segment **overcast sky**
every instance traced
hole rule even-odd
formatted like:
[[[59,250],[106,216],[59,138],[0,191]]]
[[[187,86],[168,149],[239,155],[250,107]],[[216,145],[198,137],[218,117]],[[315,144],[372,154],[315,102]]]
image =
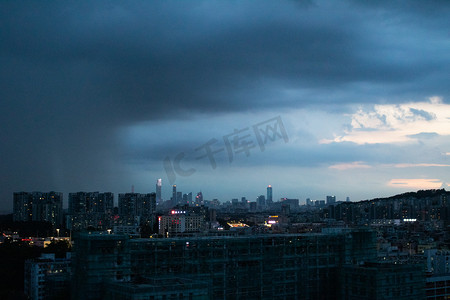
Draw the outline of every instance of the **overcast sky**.
[[[325,199],[326,195],[336,195],[339,201],[348,196],[354,201],[431,188],[450,188],[450,5],[447,1],[330,1],[93,1],[35,2],[1,1],[0,6],[0,156],[0,212],[12,211],[12,194],[16,191],[59,191],[65,193],[83,191],[129,192],[133,184],[136,192],[154,192],[156,180],[162,178],[164,199],[170,198],[172,182],[183,192],[203,192],[205,198],[224,201],[244,196],[253,201],[271,184],[275,198]]]

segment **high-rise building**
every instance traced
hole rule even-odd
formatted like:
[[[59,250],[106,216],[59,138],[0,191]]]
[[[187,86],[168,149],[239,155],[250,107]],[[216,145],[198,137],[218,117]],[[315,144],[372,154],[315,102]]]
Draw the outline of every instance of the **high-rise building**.
[[[273,202],[272,186],[268,185],[267,190],[267,201],[266,203],[269,207]]]
[[[37,221],[47,221],[51,223],[54,228],[62,226],[63,213],[62,215],[63,201],[63,194],[59,192],[52,192],[45,193],[40,193],[39,201],[33,205],[33,218]]]
[[[284,205],[289,205],[289,210],[292,211],[297,211],[299,208],[299,199],[293,199],[285,198],[281,198],[281,204]]]
[[[177,203],[177,192],[176,185],[173,185],[172,188],[172,195],[171,202],[172,206],[175,206]]]
[[[190,205],[194,204],[192,202],[192,192],[191,192],[187,194],[183,194],[181,204],[184,205]]]
[[[32,207],[33,203],[33,198],[32,193],[24,192],[15,192],[13,195],[13,220],[16,221],[32,221],[33,213]]]
[[[157,205],[161,203],[162,197],[161,199],[162,191],[162,179],[157,179],[156,186],[156,203]]]
[[[112,214],[114,206],[114,194],[110,192],[101,193],[99,192],[78,192],[76,193],[69,193],[69,214],[101,213],[105,213]]]
[[[119,194],[119,214],[121,222],[121,225],[134,225],[147,224],[152,225],[154,221],[154,213],[156,209],[156,194],[154,193],[145,194],[135,193],[127,193],[125,194]]]
[[[51,223],[54,228],[58,227],[62,225],[62,218],[63,194],[59,192],[52,192],[45,193],[41,192],[31,192],[33,193],[24,192],[14,193],[13,198],[13,219],[16,221],[46,221]]]
[[[81,230],[90,227],[103,230],[109,229],[112,227],[112,223],[114,206],[114,194],[110,192],[101,193],[97,192],[79,192],[75,193],[69,193],[69,214],[67,217],[66,224],[67,228],[74,230]]]
[[[241,197],[241,201],[240,204],[242,208],[247,209],[248,209],[248,202],[246,198],[247,197]]]
[[[264,195],[261,195],[257,197],[257,205],[258,209],[264,209],[266,206],[266,200]]]
[[[176,194],[177,196],[176,205],[182,204],[183,195],[182,192],[177,192]]]
[[[326,203],[327,205],[332,204],[336,202],[336,196],[327,196],[326,199]]]
[[[202,192],[198,192],[195,200],[195,205],[203,205],[203,197]]]

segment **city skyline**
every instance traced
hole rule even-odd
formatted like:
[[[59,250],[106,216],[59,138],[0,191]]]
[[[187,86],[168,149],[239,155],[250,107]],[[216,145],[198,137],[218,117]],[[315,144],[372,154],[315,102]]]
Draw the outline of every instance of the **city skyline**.
[[[120,197],[123,195],[131,195],[135,194],[142,195],[147,195],[153,193],[155,194],[155,204],[162,204],[165,202],[169,202],[174,206],[182,204],[185,204],[193,205],[195,203],[194,199],[190,199],[187,203],[185,203],[184,198],[189,196],[192,197],[193,191],[176,191],[176,185],[170,186],[172,192],[168,192],[166,197],[160,198],[163,202],[159,203],[158,201],[158,191],[162,191],[162,180],[158,178],[155,191],[136,192],[128,191],[122,191],[116,194],[112,192],[108,191],[94,190],[96,191],[70,191],[65,197],[63,193],[56,191],[22,191],[14,192],[13,198],[15,199],[16,195],[29,194],[29,195],[36,194],[58,193],[62,195],[62,200],[63,208],[70,210],[71,208],[71,198],[78,195],[92,195],[99,194],[101,195],[106,194],[111,195],[115,207],[119,207]],[[264,200],[267,201],[267,205],[273,202],[280,202],[289,198],[282,196],[277,198],[273,198],[273,192],[272,185],[268,185],[266,189],[267,194],[267,198],[263,195],[239,195],[235,197],[233,196],[221,199],[213,198],[203,198],[202,194],[202,201],[205,200],[209,201],[218,200],[221,204],[231,203],[233,199],[246,199],[247,202],[257,202],[260,197],[264,197]],[[293,197],[299,201],[300,205],[308,205],[308,199],[312,202],[327,199],[330,197],[336,199],[336,196],[322,195],[324,196],[311,200],[309,197],[305,199]],[[350,200],[338,199],[334,202],[339,201],[343,202]],[[176,196],[176,201],[173,201],[174,193]],[[177,193],[181,193],[182,197],[178,197]],[[197,195],[202,193],[200,190]],[[373,200],[371,199],[363,199],[366,200]]]
[[[226,201],[244,196],[252,202],[260,195],[267,195],[267,185],[273,186],[273,198],[324,199],[328,195],[336,195],[336,200],[365,200],[424,189],[450,189],[450,91],[448,86],[450,59],[448,36],[450,3],[442,1],[382,1],[363,3],[349,0],[338,3],[326,1],[232,2],[201,1],[179,2],[154,2],[32,3],[4,2],[0,4],[0,62],[0,105],[4,116],[0,119],[1,153],[0,213],[12,212],[13,192],[58,191],[66,196],[71,192],[107,191],[116,194],[129,192],[133,184],[137,193],[155,192],[155,181],[162,178],[162,199],[169,200],[174,183],[181,191],[205,194],[205,199]]]
[[[135,195],[140,196],[147,196],[154,193],[156,205],[162,204],[165,209],[181,205],[196,206],[196,202],[208,201],[207,207],[217,201],[222,205],[233,204],[234,200],[246,201],[248,203],[253,202],[257,204],[262,198],[267,208],[272,204],[276,202],[282,202],[288,200],[296,200],[300,206],[314,206],[316,202],[323,206],[334,205],[337,203],[349,202],[351,197],[346,196],[345,199],[336,198],[336,195],[322,195],[321,197],[312,199],[309,197],[303,199],[298,197],[294,198],[283,197],[273,198],[273,192],[272,185],[268,185],[266,189],[268,195],[249,195],[240,195],[236,198],[230,197],[222,199],[212,198],[204,198],[201,191],[197,193],[197,199],[192,198],[193,191],[177,191],[176,185],[171,185],[171,191],[167,197],[162,197],[158,204],[158,186],[160,192],[162,185],[156,185],[156,191],[139,192],[133,191],[115,193],[108,191],[75,191],[69,192],[65,198],[63,193],[56,191],[26,191],[14,192],[13,203],[25,196],[30,197],[34,195],[39,195],[56,194],[60,195],[62,202],[62,208],[69,211],[73,210],[71,202],[73,202],[73,197],[79,197],[79,195],[91,197],[98,197],[98,195],[109,195],[112,206],[120,207],[120,200],[124,195],[131,196]],[[396,197],[410,193],[416,193],[416,191],[409,191],[404,193],[369,199],[358,199],[351,202],[360,202],[371,201],[386,198]],[[418,190],[417,193],[424,192],[429,192],[440,191],[443,189]],[[162,184],[159,178],[157,183]],[[31,208],[25,208],[24,212]],[[19,207],[24,205],[20,203]],[[173,200],[175,194],[175,200]]]

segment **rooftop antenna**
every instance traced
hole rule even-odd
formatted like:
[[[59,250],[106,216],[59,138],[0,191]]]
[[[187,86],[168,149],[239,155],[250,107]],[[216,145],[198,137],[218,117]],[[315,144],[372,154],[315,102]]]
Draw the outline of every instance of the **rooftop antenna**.
[[[131,193],[134,193],[134,185],[132,185],[131,188]]]

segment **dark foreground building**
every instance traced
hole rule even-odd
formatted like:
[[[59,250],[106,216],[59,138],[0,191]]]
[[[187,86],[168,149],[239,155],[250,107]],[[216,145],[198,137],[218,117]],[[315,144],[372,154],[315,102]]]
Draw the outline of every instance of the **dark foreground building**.
[[[343,287],[342,288],[342,299],[355,300],[359,300],[370,299],[374,300],[389,299],[403,300],[416,299],[425,299],[425,279],[423,265],[417,265],[367,262],[359,265],[347,265],[343,267],[342,274]]]
[[[25,261],[24,270],[24,292],[28,297],[28,299],[36,300],[47,299],[66,299],[70,298],[70,277],[71,273],[70,268],[70,252],[65,258],[55,258],[55,254],[42,254],[40,258],[32,259]]]
[[[203,237],[152,239],[129,239],[122,235],[94,234],[82,233],[77,236],[74,247],[72,293],[74,299],[206,299],[335,299],[342,293],[341,270],[344,265],[358,264],[376,259],[375,238],[373,231],[363,230],[342,230],[327,234],[258,235],[235,237]]]

